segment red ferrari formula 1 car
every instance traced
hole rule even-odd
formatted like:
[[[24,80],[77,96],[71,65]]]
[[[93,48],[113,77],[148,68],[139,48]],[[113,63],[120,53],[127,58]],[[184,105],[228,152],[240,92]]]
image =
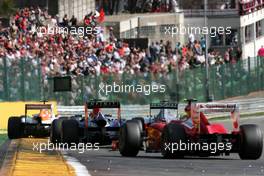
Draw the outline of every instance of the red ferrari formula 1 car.
[[[146,120],[133,119],[126,122],[122,127],[120,131],[119,142],[119,150],[122,156],[136,156],[140,150],[144,150],[147,152],[161,152],[165,158],[181,158],[188,155],[203,156],[211,156],[228,155],[231,153],[238,153],[241,159],[257,159],[262,155],[263,141],[263,135],[261,130],[258,126],[253,124],[239,125],[239,106],[236,104],[210,103],[195,103],[191,98],[185,108],[186,116],[183,118],[177,118],[170,120],[154,120],[150,123],[146,123]],[[208,113],[211,112],[230,112],[233,128],[230,132],[222,123],[210,123],[204,113]],[[170,109],[174,109],[178,107],[175,104],[164,102],[151,107],[151,108]]]

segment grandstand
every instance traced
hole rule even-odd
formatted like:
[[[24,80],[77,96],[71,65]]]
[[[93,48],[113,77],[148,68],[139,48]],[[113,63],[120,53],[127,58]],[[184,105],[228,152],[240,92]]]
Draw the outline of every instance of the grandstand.
[[[196,95],[201,94],[200,100],[204,100],[205,50],[205,41],[202,35],[196,35],[192,37],[188,35],[177,35],[173,37],[161,35],[165,32],[162,28],[183,25],[203,27],[203,11],[197,7],[193,9],[184,9],[179,12],[169,12],[136,13],[132,14],[125,12],[121,15],[109,15],[102,9],[98,12],[86,12],[82,17],[73,10],[62,17],[51,15],[46,7],[27,7],[19,9],[10,16],[10,24],[8,28],[0,25],[0,69],[2,80],[1,99],[14,100],[39,99],[50,91],[49,77],[70,75],[78,78],[75,82],[76,88],[82,86],[75,94],[71,94],[72,98],[77,97],[77,102],[81,102],[87,94],[97,95],[96,91],[101,81],[125,80],[142,82],[147,77],[147,83],[162,82],[170,88],[166,95],[160,94],[153,97],[155,99],[163,97],[179,97],[178,93],[183,97],[189,94]],[[227,85],[239,85],[245,82],[251,76],[250,71],[257,72],[256,79],[263,79],[259,69],[262,64],[253,58],[245,61],[240,60],[255,56],[263,43],[264,15],[260,1],[251,4],[255,8],[240,8],[245,4],[249,4],[236,1],[235,5],[227,5],[222,9],[214,9],[219,6],[212,7],[207,13],[208,27],[231,27],[231,35],[217,35],[209,39],[208,61],[212,74],[220,80],[214,79],[212,85],[224,86],[223,77],[229,77],[231,81]],[[87,27],[98,30],[96,34],[83,35],[68,33],[43,33],[40,29],[48,29],[49,26],[69,29],[73,27]],[[250,73],[245,78],[237,83],[230,74],[224,75],[226,71],[230,72],[236,63],[241,63],[237,67],[240,78],[242,73]],[[217,100],[236,93],[220,93],[217,88]],[[188,82],[192,79],[196,80],[197,85],[189,86]],[[189,74],[200,75],[195,78],[189,77]],[[147,42],[144,46],[133,44],[133,42],[141,44]],[[143,98],[142,102],[146,102],[152,99]],[[255,90],[261,89],[263,85],[257,86]],[[69,5],[64,4],[65,8],[69,10]],[[224,4],[228,1],[218,1]],[[251,61],[255,63],[253,69]],[[249,92],[246,88],[243,92]],[[64,7],[59,5],[58,9]],[[76,4],[72,6],[78,8]]]

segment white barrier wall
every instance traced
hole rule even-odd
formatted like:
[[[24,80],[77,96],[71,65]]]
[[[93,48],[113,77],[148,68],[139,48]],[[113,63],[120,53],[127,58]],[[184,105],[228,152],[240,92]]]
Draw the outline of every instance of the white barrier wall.
[[[84,16],[92,11],[96,10],[95,9],[95,0],[59,0],[59,11],[59,16],[61,20],[65,14],[67,14],[69,19],[70,19],[73,14],[77,19],[79,21],[83,20]]]

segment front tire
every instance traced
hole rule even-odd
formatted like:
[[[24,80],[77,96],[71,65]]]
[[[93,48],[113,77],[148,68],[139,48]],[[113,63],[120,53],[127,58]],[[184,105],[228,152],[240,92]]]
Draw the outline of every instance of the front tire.
[[[20,117],[10,117],[8,120],[8,135],[9,139],[16,139],[21,137],[22,135],[23,137],[23,130],[22,126],[21,119]]]
[[[68,119],[70,120],[63,120],[62,123],[62,128],[61,132],[62,131],[61,135],[62,143],[66,143],[70,144],[73,143],[78,144],[79,142],[79,130],[78,123],[77,121],[73,119]]]
[[[256,125],[252,124],[248,124],[246,125],[241,125],[240,128],[240,148],[239,155],[241,159],[257,159],[261,157],[263,146],[263,135],[261,129]]]
[[[169,123],[169,124],[164,127],[161,137],[161,152],[164,158],[183,158],[185,153],[184,151],[179,151],[179,146],[181,141],[182,143],[186,142],[186,133],[184,127],[178,124]],[[173,144],[177,144],[178,146],[178,150],[176,151],[172,150],[172,148],[171,148]]]
[[[142,141],[141,140],[141,134],[139,125],[137,121],[132,120],[128,120],[121,128],[120,130],[119,143],[119,150],[122,156],[133,157],[135,157],[138,153],[140,149]]]

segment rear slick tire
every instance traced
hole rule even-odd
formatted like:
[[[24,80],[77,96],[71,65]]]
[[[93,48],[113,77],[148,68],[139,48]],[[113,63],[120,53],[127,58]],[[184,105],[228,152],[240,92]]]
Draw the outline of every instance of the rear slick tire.
[[[257,125],[253,124],[248,124],[246,125],[241,125],[240,128],[240,148],[239,155],[241,159],[251,159],[255,160],[261,157],[262,153],[263,145],[263,135],[261,130]]]
[[[73,119],[68,119],[70,120],[63,120],[62,123],[62,128],[61,132],[62,131],[61,135],[62,143],[66,143],[71,145],[72,144],[78,144],[79,142],[79,130],[78,123],[77,121]]]
[[[138,122],[133,120],[129,120],[121,127],[120,131],[119,142],[119,150],[122,156],[131,157],[136,157],[141,147],[141,134],[140,127]]]
[[[21,119],[20,117],[10,117],[8,120],[8,135],[9,139],[15,139],[19,138],[23,136],[23,130],[22,126]]]
[[[172,146],[175,144],[180,145],[180,142],[184,143],[185,141],[186,143],[186,134],[185,130],[183,126],[178,124],[168,123],[164,128],[161,137],[161,152],[164,158],[172,159],[177,158],[184,158],[184,155],[185,153],[186,152],[177,150],[177,151],[172,150],[171,146]]]

